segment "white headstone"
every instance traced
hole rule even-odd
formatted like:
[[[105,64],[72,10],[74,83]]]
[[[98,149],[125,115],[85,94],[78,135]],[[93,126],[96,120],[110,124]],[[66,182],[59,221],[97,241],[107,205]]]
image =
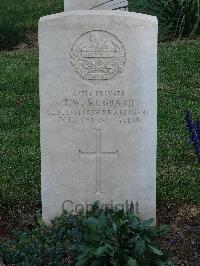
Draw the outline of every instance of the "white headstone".
[[[124,209],[133,202],[135,212],[143,219],[155,217],[156,209],[156,156],[157,108],[157,18],[136,13],[109,11],[76,11],[49,16],[42,18],[39,25],[40,63],[41,138],[42,182],[42,194],[43,216],[44,221],[48,222],[64,209],[75,213],[79,210],[96,201],[115,207]]]
[[[127,0],[65,0],[64,3],[64,7],[65,11],[78,10],[109,10],[126,9],[128,2]]]

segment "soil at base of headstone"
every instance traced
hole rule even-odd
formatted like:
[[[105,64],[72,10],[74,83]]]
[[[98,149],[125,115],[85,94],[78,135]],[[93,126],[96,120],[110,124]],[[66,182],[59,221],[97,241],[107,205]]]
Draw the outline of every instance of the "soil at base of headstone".
[[[171,230],[163,239],[159,239],[157,242],[161,249],[165,251],[169,254],[169,258],[175,265],[180,266],[200,266],[200,206],[193,204],[178,205],[174,204],[163,204],[157,209],[158,225],[165,224],[169,225]]]
[[[157,240],[158,246],[169,255],[169,259],[177,266],[200,266],[200,206],[193,204],[188,204],[180,205],[171,203],[169,204],[162,204],[158,207],[157,212],[157,221],[158,225],[164,224],[169,225],[171,229],[169,233],[163,238]],[[7,221],[0,219],[0,239],[13,239],[12,230],[20,230],[24,228],[28,229],[34,228],[35,219],[35,215],[29,214],[22,214],[15,224],[13,221]]]
[[[24,40],[20,42],[10,50],[4,50],[7,51],[21,51],[26,50],[31,48],[35,48],[37,49],[39,48],[38,39],[38,33],[32,32],[27,32],[26,31]]]

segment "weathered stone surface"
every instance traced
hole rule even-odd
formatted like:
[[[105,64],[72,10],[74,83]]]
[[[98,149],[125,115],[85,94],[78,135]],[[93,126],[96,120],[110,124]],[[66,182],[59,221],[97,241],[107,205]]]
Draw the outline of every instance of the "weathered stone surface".
[[[54,217],[62,212],[62,208],[75,211],[97,200],[104,204],[124,204],[124,208],[133,201],[135,212],[143,219],[155,217],[156,205],[156,147],[157,83],[157,21],[155,17],[127,12],[113,11],[76,11],[49,16],[42,18],[39,25],[40,63],[41,138],[42,180],[42,194],[43,218],[47,223]]]
[[[78,10],[114,10],[121,9],[123,10],[127,8],[128,2],[127,0],[65,0],[64,3],[64,7],[65,11]]]

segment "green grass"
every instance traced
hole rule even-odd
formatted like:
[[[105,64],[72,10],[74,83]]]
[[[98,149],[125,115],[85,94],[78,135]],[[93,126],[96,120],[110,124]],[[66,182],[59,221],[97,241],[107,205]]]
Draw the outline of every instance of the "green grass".
[[[38,84],[38,53],[32,49],[25,52],[5,53],[0,53],[0,107],[0,141],[1,145],[0,156],[0,198],[1,210],[5,213],[13,209],[17,211],[34,207],[40,202],[40,163],[39,140],[39,107]]]
[[[158,116],[158,176],[157,191],[158,201],[181,200],[196,200],[200,191],[200,166],[196,158],[193,153],[191,146],[188,142],[188,136],[184,124],[184,114],[185,110],[190,110],[195,117],[200,118],[200,70],[199,65],[200,43],[199,41],[180,42],[168,43],[160,45],[159,54],[159,68],[158,72],[159,76],[158,105],[159,103]]]
[[[39,107],[38,84],[38,50],[31,49],[26,51],[10,52],[4,52],[0,53],[0,140],[1,145],[0,156],[0,194],[1,212],[5,215],[8,211],[19,213],[22,211],[35,211],[40,203],[40,160],[39,137]],[[199,79],[200,75],[199,63],[200,45],[200,41],[189,41],[187,42],[168,43],[160,45],[159,52],[159,80],[158,101],[159,105],[158,116],[158,165],[157,186],[158,202],[179,201],[191,201],[195,200],[200,189],[200,171],[199,164],[194,155],[191,147],[187,139],[187,134],[184,124],[183,116],[186,109],[191,110],[194,116],[200,117],[200,83]]]

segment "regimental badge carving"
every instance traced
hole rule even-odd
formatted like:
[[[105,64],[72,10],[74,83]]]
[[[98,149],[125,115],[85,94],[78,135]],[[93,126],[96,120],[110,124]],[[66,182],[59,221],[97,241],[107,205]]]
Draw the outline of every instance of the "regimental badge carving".
[[[89,80],[109,80],[113,78],[118,74],[122,72],[125,65],[126,59],[126,53],[123,45],[121,41],[117,37],[110,33],[105,31],[95,30],[86,33],[79,37],[75,42],[71,50],[71,64],[74,71],[75,72],[84,79]]]

